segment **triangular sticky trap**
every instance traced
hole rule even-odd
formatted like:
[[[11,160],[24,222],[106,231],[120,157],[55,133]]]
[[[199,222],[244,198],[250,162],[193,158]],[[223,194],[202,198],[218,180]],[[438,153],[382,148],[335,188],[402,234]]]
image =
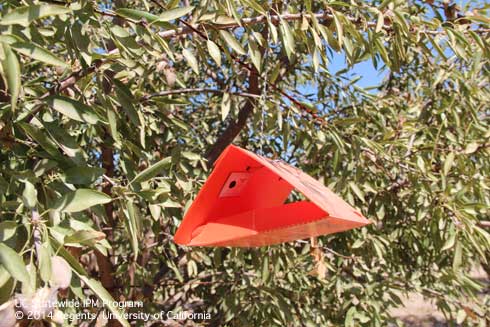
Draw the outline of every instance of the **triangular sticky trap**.
[[[216,161],[214,169],[189,209],[175,235],[174,240],[179,244],[194,246],[227,246],[250,247],[262,246],[340,232],[369,224],[369,220],[318,181],[301,171],[281,161],[271,160],[230,144]],[[310,201],[300,201],[292,203],[284,203],[293,189],[302,193]]]

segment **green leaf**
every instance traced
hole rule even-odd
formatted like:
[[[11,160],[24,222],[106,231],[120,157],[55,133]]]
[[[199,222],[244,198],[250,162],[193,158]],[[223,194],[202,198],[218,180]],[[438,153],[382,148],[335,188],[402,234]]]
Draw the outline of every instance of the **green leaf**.
[[[86,160],[84,158],[84,154],[82,149],[78,143],[75,137],[71,135],[67,129],[60,126],[59,122],[55,121],[56,122],[43,122],[43,125],[47,133],[61,150],[76,163],[81,165],[85,165]],[[64,160],[67,157],[63,157]]]
[[[60,159],[61,157],[60,153],[58,152],[56,144],[52,140],[47,134],[33,125],[26,123],[22,122],[18,124],[27,135],[37,143],[50,155],[54,158]]]
[[[124,111],[127,115],[132,123],[139,128],[141,128],[141,123],[139,119],[137,110],[133,104],[134,100],[134,97],[128,87],[117,79],[113,79],[113,84],[114,82],[117,98],[122,107]]]
[[[49,243],[45,242],[39,248],[39,271],[41,279],[46,282],[50,280],[51,278],[52,271],[51,260],[51,251]]]
[[[439,55],[440,55],[443,60],[447,60],[447,58],[444,51],[441,47],[437,39],[431,36],[432,35],[427,35],[427,37],[430,41],[436,50]]]
[[[242,55],[244,55],[246,53],[243,47],[242,46],[236,39],[232,34],[227,31],[223,30],[220,30],[219,32],[221,36],[228,45],[230,47],[239,54]]]
[[[452,266],[454,271],[457,272],[459,269],[462,263],[462,245],[460,240],[456,240],[456,247],[454,253],[453,261],[453,265]]]
[[[78,230],[71,234],[64,237],[64,244],[83,245],[93,246],[98,241],[105,239],[106,235],[101,232],[93,230]]]
[[[344,35],[343,37],[343,27],[339,17],[341,17],[341,14],[335,11],[332,11],[333,16],[335,24],[337,35],[337,41],[340,48],[342,47]]]
[[[364,203],[365,203],[365,199],[363,191],[361,191],[361,190],[356,183],[352,182],[349,182],[349,185],[352,190],[360,200]]]
[[[242,0],[245,5],[252,8],[261,14],[266,15],[267,11],[262,6],[262,5],[254,0]],[[267,6],[267,2],[260,2],[262,3]]]
[[[350,327],[355,325],[354,322],[354,317],[357,312],[356,308],[355,306],[351,306],[347,312],[345,316],[344,326],[346,327]]]
[[[471,154],[475,152],[479,148],[479,144],[475,142],[470,142],[466,147],[464,151],[465,154]]]
[[[12,111],[15,111],[17,102],[19,96],[21,85],[21,72],[19,62],[15,54],[9,45],[5,43],[1,43],[3,47],[4,54],[4,58],[1,63],[3,72],[6,76],[7,84],[11,97],[11,103]]]
[[[103,168],[94,167],[90,167],[76,167],[70,168],[65,171],[65,176],[66,182],[73,184],[88,184],[94,182],[98,178],[103,175],[105,171]]]
[[[454,152],[450,152],[447,156],[444,163],[443,171],[444,175],[447,175],[449,172],[453,164],[455,157],[455,156]]]
[[[159,20],[162,21],[169,21],[174,20],[183,16],[193,11],[195,7],[193,6],[186,6],[188,7],[184,7],[176,8],[166,11],[161,14],[160,13]]]
[[[263,259],[262,270],[261,275],[263,283],[267,283],[268,279],[269,281],[270,272],[269,261],[267,256],[266,255]]]
[[[193,70],[196,74],[200,74],[199,73],[198,63],[196,58],[192,52],[187,49],[183,49],[182,53],[184,57],[189,65]]]
[[[169,167],[172,161],[171,157],[167,157],[150,166],[143,171],[136,175],[134,179],[129,183],[131,184],[136,183],[140,183],[148,180],[156,176],[165,168]]]
[[[249,47],[249,54],[252,61],[258,72],[261,72],[261,66],[262,56],[258,46],[256,42],[252,40],[249,40],[248,49]]]
[[[13,237],[14,237],[17,231],[17,222],[13,221],[2,221],[4,222],[0,222],[0,242],[4,243],[6,242]]]
[[[210,54],[213,59],[217,64],[219,66],[221,66],[221,53],[219,47],[213,41],[209,40],[207,40],[207,47]]]
[[[400,27],[401,31],[407,35],[409,34],[409,28],[407,24],[407,22],[402,14],[402,13],[397,10],[395,10],[393,11],[395,15],[393,17]]]
[[[191,161],[196,161],[202,159],[202,156],[196,153],[191,152],[187,151],[185,151],[181,153],[183,157],[189,159]]]
[[[455,243],[456,239],[456,233],[453,228],[450,232],[449,236],[445,243],[441,249],[441,251],[444,251],[449,249],[453,247]]]
[[[355,249],[359,248],[364,244],[365,240],[363,239],[357,239],[350,248]]]
[[[291,60],[292,55],[295,51],[295,43],[294,38],[288,23],[284,20],[281,20],[280,27],[281,34],[283,43],[288,59]]]
[[[22,38],[19,37],[15,35],[9,34],[2,34],[4,35],[0,35],[0,42],[2,42],[6,43],[10,45],[17,42],[22,42]]]
[[[84,104],[72,99],[62,96],[52,96],[47,99],[47,103],[54,109],[64,115],[70,118],[81,122],[85,122],[89,124],[96,124],[99,120],[97,116],[90,107]]]
[[[121,8],[116,10],[116,13],[121,16],[135,20],[139,20],[144,19],[148,22],[151,23],[159,20],[160,18],[159,16],[146,12],[138,10],[126,8]]]
[[[0,303],[5,303],[9,300],[11,295],[14,291],[15,285],[15,281],[5,269],[0,264]]]
[[[378,51],[381,57],[386,64],[389,65],[391,62],[385,47],[380,39],[381,38],[376,38],[375,41],[375,47]]]
[[[23,26],[27,26],[33,21],[44,17],[64,14],[72,12],[70,8],[56,5],[46,4],[39,5],[33,5],[15,8],[14,10],[7,13],[0,21],[0,25],[9,25],[18,24]]]
[[[382,1],[380,5],[378,7],[379,10],[381,10],[387,7],[390,3],[394,1],[395,0],[386,0]]]
[[[226,93],[223,94],[221,105],[221,112],[222,120],[224,121],[228,115],[230,111],[231,105],[231,99],[230,94],[226,92]]]
[[[77,212],[82,211],[96,205],[108,203],[112,201],[111,197],[104,193],[97,191],[89,189],[78,189],[75,191],[69,192],[65,194],[62,198],[58,200],[53,209],[60,211],[65,212]]]
[[[77,273],[79,277],[95,294],[102,302],[111,312],[116,319],[125,327],[130,327],[130,325],[126,319],[124,318],[123,311],[120,310],[116,304],[116,301],[112,297],[109,292],[105,289],[99,281],[93,279],[81,274]]]
[[[126,202],[127,211],[126,209],[126,224],[128,232],[131,242],[131,246],[133,250],[133,256],[136,261],[139,252],[138,229],[138,219],[136,209],[131,199]]]
[[[33,208],[36,206],[37,202],[37,191],[33,184],[27,180],[23,182],[25,185],[24,190],[22,194],[22,198],[25,206],[28,208]]]
[[[0,242],[0,263],[7,271],[12,277],[21,282],[30,286],[31,284],[29,274],[26,268],[23,260],[21,256],[15,251],[6,245]]]
[[[54,55],[50,52],[34,44],[30,43],[25,43],[17,42],[13,44],[12,43],[11,47],[18,52],[24,55],[45,63],[48,64],[57,66],[68,67],[69,65]]]
[[[112,136],[112,137],[116,143],[121,143],[120,133],[118,131],[118,125],[117,127],[118,118],[117,113],[113,110],[109,108],[107,108],[107,118],[109,125],[109,129]]]
[[[426,168],[424,159],[423,159],[421,155],[417,156],[417,160],[416,163],[418,168],[424,173],[426,172]]]

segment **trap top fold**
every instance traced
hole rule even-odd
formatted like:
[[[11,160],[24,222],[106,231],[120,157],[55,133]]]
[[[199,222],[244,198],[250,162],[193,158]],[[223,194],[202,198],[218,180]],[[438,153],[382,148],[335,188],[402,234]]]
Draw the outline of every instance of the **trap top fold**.
[[[371,223],[356,210],[318,181],[300,170],[280,161],[268,159],[230,144],[218,159],[212,172],[189,209],[174,237],[174,241],[179,244],[194,246],[228,246],[251,247],[268,245],[338,232],[366,225]],[[302,193],[310,201],[300,201],[292,203],[284,203],[293,189]]]

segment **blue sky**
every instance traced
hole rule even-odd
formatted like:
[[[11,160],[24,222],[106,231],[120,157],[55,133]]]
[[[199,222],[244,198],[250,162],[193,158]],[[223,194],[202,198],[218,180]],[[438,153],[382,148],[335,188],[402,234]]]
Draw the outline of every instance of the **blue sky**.
[[[357,64],[349,70],[348,75],[351,77],[358,75],[362,77],[356,84],[361,87],[377,86],[381,82],[388,72],[387,70],[380,72],[374,68],[371,60],[367,60],[358,64]],[[334,74],[338,71],[348,66],[347,65],[344,53],[335,53],[328,66],[331,73]],[[472,8],[479,8],[490,5],[487,1],[477,0],[458,0],[460,1],[453,1],[465,10],[465,6]],[[430,9],[428,13],[429,18],[434,16]]]
[[[387,71],[377,71],[374,67],[371,60],[367,60],[362,62],[355,65],[347,73],[349,77],[353,77],[358,75],[362,77],[356,84],[361,87],[375,86],[379,84],[387,74]],[[346,68],[347,66],[345,55],[342,53],[335,53],[328,66],[330,72],[334,74],[340,70]]]

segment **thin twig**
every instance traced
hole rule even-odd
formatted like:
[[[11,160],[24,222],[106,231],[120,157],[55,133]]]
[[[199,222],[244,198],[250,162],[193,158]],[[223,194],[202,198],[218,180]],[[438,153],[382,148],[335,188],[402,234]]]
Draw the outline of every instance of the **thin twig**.
[[[182,35],[194,33],[196,29],[201,29],[204,25],[211,26],[215,29],[223,30],[236,28],[242,26],[247,26],[265,23],[267,22],[267,17],[263,15],[240,19],[240,25],[238,22],[223,24],[193,24],[189,26],[177,28],[172,30],[168,30],[158,33],[163,38],[171,38]],[[310,20],[314,17],[321,20],[321,19],[329,21],[334,19],[334,15],[329,12],[314,13],[314,14],[301,12],[301,13],[292,14],[288,13],[279,15],[271,15],[270,19],[272,23],[277,25],[282,21],[297,21],[305,18]],[[350,16],[346,16],[347,20],[360,27],[364,26],[367,28],[371,28],[376,27],[377,22],[375,21],[364,23],[356,18]],[[440,34],[446,32],[442,30],[421,30],[421,32],[429,34]],[[490,32],[490,29],[486,28],[478,28],[471,30],[476,33],[485,33]],[[384,24],[382,28],[385,30],[391,30],[391,24]]]
[[[352,259],[354,260],[360,258],[359,256],[351,255],[349,256],[339,253],[332,249],[325,246],[319,246],[317,242],[317,241],[311,244],[312,248],[316,248],[323,249],[337,256],[347,259]],[[310,242],[302,240],[298,240],[295,242],[302,244],[309,244]],[[316,239],[316,237],[315,237],[311,239]]]
[[[231,95],[240,96],[244,97],[259,98],[259,95],[245,92],[231,92],[224,90],[208,88],[184,88],[182,89],[176,89],[163,91],[148,95],[142,98],[142,101],[147,101],[155,97],[163,97],[176,94],[200,93],[212,93],[221,94],[228,93]]]
[[[477,224],[477,226],[484,228],[490,228],[490,221],[479,221]]]

